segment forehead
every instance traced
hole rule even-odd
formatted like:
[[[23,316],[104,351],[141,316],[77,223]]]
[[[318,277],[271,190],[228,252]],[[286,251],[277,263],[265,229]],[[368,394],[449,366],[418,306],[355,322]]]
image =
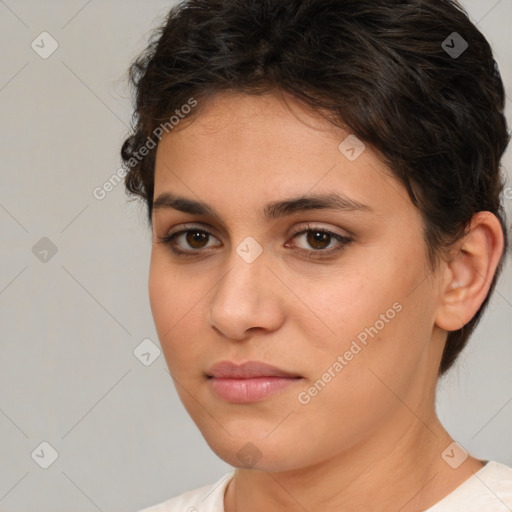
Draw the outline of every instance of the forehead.
[[[201,101],[192,113],[190,124],[185,120],[184,127],[173,131],[164,138],[187,139],[191,136],[200,138],[204,144],[204,140],[214,136],[216,143],[237,141],[238,145],[231,149],[240,152],[252,141],[256,144],[266,143],[269,149],[284,141],[293,142],[297,149],[303,145],[298,137],[307,142],[310,150],[314,138],[335,144],[345,132],[331,124],[318,113],[305,106],[292,96],[287,93],[252,95],[229,91],[221,91]]]
[[[281,98],[271,94],[255,96],[238,93],[219,93],[196,107],[197,111],[191,120],[163,137],[158,147],[155,172],[155,198],[163,192],[171,191],[190,197],[200,197],[209,202],[222,202],[229,194],[233,206],[253,206],[274,200],[310,193],[326,194],[336,191],[360,202],[368,204],[379,214],[400,207],[413,208],[404,187],[394,178],[380,157],[369,147],[361,143],[344,129],[334,126],[318,114],[290,97]]]

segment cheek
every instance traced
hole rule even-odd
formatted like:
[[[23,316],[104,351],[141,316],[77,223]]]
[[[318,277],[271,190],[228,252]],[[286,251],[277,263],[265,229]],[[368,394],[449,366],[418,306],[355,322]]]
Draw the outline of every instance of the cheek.
[[[376,425],[383,424],[398,411],[405,409],[399,397],[406,397],[413,381],[421,352],[420,344],[415,345],[411,336],[415,334],[409,304],[394,303],[388,308],[387,301],[378,301],[383,307],[376,307],[373,301],[369,312],[363,313],[356,309],[351,317],[349,308],[350,303],[346,303],[347,310],[345,315],[339,315],[338,336],[321,351],[317,350],[310,353],[311,372],[308,381],[297,396],[295,409],[298,425],[312,425],[321,431],[322,446],[340,446],[347,448],[365,437]],[[380,315],[381,310],[384,316],[382,321]],[[330,428],[323,428],[319,425],[326,425]]]
[[[392,307],[401,296],[400,283],[391,275],[387,275],[374,266],[368,268],[351,266],[349,269],[345,264],[342,270],[329,269],[329,274],[311,279],[300,279],[295,281],[294,290],[297,296],[304,298],[307,309],[296,315],[293,320],[301,326],[301,330],[312,347],[332,355],[342,353],[349,348],[352,340],[359,339],[363,344],[369,336],[368,331],[377,321],[378,332],[383,331],[395,317],[399,306]],[[384,315],[383,321],[380,315]]]
[[[197,286],[197,281],[186,277],[176,265],[170,265],[166,258],[159,249],[154,249],[151,258],[148,286],[150,305],[157,330],[159,334],[168,332],[171,328],[174,333],[174,327],[187,313],[199,300],[204,291]]]
[[[202,370],[201,358],[205,348],[200,346],[205,337],[200,335],[199,329],[204,328],[205,322],[205,305],[210,296],[204,294],[210,287],[199,279],[191,279],[190,276],[180,272],[179,268],[169,266],[159,258],[152,257],[150,268],[148,285],[149,299],[154,323],[167,364],[172,375],[178,378],[182,376],[191,377]],[[198,370],[195,374],[192,370]]]
[[[163,335],[165,331],[171,328],[174,316],[175,308],[178,304],[172,292],[176,284],[169,274],[164,272],[162,267],[156,262],[154,257],[152,257],[150,268],[148,285],[149,299],[154,322],[161,342],[163,343]]]
[[[332,272],[328,279],[307,280],[297,281],[297,295],[307,297],[307,303],[312,305],[313,314],[295,315],[294,319],[308,346],[311,376],[317,378],[326,373],[325,380],[329,380],[329,371],[337,376],[329,387],[336,387],[335,381],[341,385],[358,386],[364,381],[363,389],[371,386],[378,378],[371,373],[372,368],[377,375],[381,372],[390,382],[399,385],[401,380],[407,380],[413,372],[412,367],[417,364],[430,338],[433,319],[433,303],[425,276],[422,259],[415,259],[416,263],[406,263],[405,259],[390,253],[381,255],[381,265],[367,265],[362,261],[338,272]],[[371,397],[364,399],[364,392],[357,400],[371,401]]]
[[[155,326],[166,360],[170,352],[174,352],[173,345],[177,344],[177,336],[184,325],[182,320],[186,318],[187,306],[188,302],[187,295],[182,292],[185,285],[176,273],[176,272],[166,268],[153,257],[150,268],[148,288],[150,305]],[[172,360],[175,360],[173,353]]]

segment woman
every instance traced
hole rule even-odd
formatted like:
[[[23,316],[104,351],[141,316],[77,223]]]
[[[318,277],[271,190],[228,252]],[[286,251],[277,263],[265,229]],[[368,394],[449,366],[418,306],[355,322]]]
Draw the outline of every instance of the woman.
[[[507,231],[500,195],[503,185],[499,163],[509,139],[505,118],[503,86],[488,43],[458,5],[449,0],[281,0],[188,0],[175,7],[147,50],[130,68],[137,95],[134,132],[123,144],[127,191],[145,200],[153,239],[148,292],[157,332],[180,399],[214,453],[237,469],[213,484],[181,495],[146,511],[364,511],[389,512],[505,511],[512,509],[512,468],[494,461],[479,460],[454,441],[438,419],[435,408],[436,382],[453,364],[477,324],[494,289],[506,253]]]

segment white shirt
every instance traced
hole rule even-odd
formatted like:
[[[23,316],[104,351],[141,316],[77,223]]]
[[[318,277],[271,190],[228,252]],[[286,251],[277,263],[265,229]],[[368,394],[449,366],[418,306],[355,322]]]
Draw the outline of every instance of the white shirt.
[[[512,468],[495,461],[489,461],[481,469],[465,481],[449,494],[424,512],[512,512]],[[208,485],[186,492],[159,504],[145,509],[139,512],[224,512],[224,494],[229,482],[235,475],[234,469],[212,484]]]

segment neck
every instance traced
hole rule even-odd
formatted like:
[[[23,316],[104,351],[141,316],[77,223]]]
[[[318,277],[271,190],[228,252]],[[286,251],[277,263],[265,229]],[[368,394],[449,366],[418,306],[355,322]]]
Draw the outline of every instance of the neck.
[[[399,511],[404,512],[418,512],[434,505],[484,465],[476,459],[469,457],[455,470],[440,456],[453,441],[433,412],[428,420],[417,418],[408,408],[402,408],[400,421],[395,417],[385,425],[380,427],[373,437],[314,466],[283,472],[272,472],[249,469],[238,469],[235,476],[228,485],[224,500],[226,512],[256,512],[320,510],[336,510],[342,512],[359,512],[364,509],[379,512]]]

